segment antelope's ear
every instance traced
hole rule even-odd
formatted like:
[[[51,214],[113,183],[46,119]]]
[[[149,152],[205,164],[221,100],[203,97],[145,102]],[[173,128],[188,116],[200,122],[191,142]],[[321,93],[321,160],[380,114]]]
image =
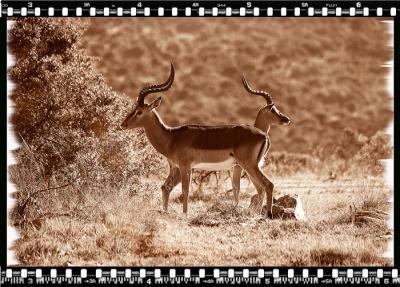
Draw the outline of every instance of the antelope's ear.
[[[161,103],[162,99],[163,98],[159,97],[158,98],[154,100],[154,101],[149,104],[150,111],[151,110],[157,108]]]

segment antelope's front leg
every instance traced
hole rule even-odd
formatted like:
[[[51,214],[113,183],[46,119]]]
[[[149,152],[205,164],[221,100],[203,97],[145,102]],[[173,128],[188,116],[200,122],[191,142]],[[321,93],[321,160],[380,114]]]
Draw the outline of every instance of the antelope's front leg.
[[[170,169],[169,174],[167,178],[161,188],[162,190],[163,207],[164,211],[167,211],[168,207],[169,197],[170,193],[175,186],[180,183],[181,179],[179,168],[175,167],[170,164]]]
[[[179,166],[181,176],[182,184],[183,205],[183,212],[186,213],[187,213],[188,205],[188,196],[190,187],[191,175],[191,169],[192,168],[184,166],[186,167]]]
[[[235,204],[236,205],[238,205],[239,200],[240,182],[241,177],[242,169],[239,165],[235,165],[233,168],[232,183],[232,189],[234,194]]]
[[[267,208],[267,217],[271,219],[273,219],[272,209],[273,201],[273,197],[274,185],[266,176],[265,179],[267,188],[266,190]]]

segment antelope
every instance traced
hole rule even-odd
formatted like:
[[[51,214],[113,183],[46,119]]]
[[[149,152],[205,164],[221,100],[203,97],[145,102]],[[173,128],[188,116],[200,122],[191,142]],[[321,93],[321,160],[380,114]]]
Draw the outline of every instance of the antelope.
[[[242,79],[243,85],[247,92],[251,94],[263,97],[266,101],[266,105],[259,109],[253,126],[263,131],[269,140],[268,134],[271,126],[274,125],[289,125],[291,121],[289,117],[280,112],[275,105],[271,96],[267,92],[263,91],[257,91],[252,89],[248,83],[245,76],[242,74]],[[242,169],[240,165],[237,164],[233,166],[232,183],[232,188],[236,205],[237,205],[239,200],[240,182],[242,171]],[[266,148],[262,158],[268,153],[270,146],[269,144],[267,149]],[[260,166],[262,165],[262,161],[260,161]]]
[[[184,125],[176,127],[169,127],[162,120],[156,109],[161,103],[161,96],[149,103],[145,103],[145,99],[149,94],[162,92],[168,90],[172,85],[175,73],[173,64],[171,62],[169,78],[162,84],[146,86],[140,91],[133,109],[121,124],[121,129],[132,129],[143,128],[150,143],[157,151],[167,158],[169,165],[169,174],[162,187],[163,210],[167,212],[169,196],[174,186],[181,182],[183,199],[183,213],[187,214],[188,206],[188,197],[191,179],[192,168],[207,170],[228,170],[234,165],[238,165],[248,174],[258,193],[258,204],[260,212],[265,193],[267,201],[267,216],[272,219],[272,196],[274,185],[261,171],[258,164],[270,144],[268,136],[260,129],[247,125],[222,125],[216,126],[194,125]]]

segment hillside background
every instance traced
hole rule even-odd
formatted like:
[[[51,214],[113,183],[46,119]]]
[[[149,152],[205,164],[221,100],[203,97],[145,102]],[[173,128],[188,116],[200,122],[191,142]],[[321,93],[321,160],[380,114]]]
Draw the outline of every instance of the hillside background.
[[[83,46],[90,54],[99,58],[96,64],[98,70],[113,89],[135,100],[141,87],[147,83],[158,83],[168,76],[170,60],[176,65],[176,76],[174,86],[165,94],[163,103],[159,109],[163,118],[170,126],[190,123],[201,124],[253,123],[258,110],[264,103],[263,99],[249,95],[242,86],[241,75],[245,74],[253,88],[270,92],[280,110],[292,118],[292,125],[284,128],[276,127],[271,130],[272,150],[307,153],[315,152],[316,146],[339,143],[345,128],[370,136],[386,128],[392,117],[391,104],[386,87],[387,68],[381,66],[391,59],[392,51],[386,46],[389,42],[388,26],[379,19],[328,18],[322,21],[318,18],[288,18],[284,19],[258,18],[216,18],[212,20],[204,18],[144,18],[106,19],[91,19],[88,30],[83,39]]]

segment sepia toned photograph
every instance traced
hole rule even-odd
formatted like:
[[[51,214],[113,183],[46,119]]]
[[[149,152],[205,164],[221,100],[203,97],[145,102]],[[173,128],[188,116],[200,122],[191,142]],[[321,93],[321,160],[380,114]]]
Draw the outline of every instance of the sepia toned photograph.
[[[393,77],[391,64],[393,60],[393,22],[380,18],[48,18],[35,17],[10,20],[8,27],[9,83],[13,85],[8,97],[8,119],[15,146],[9,151],[13,160],[8,166],[8,189],[13,205],[8,207],[8,227],[16,235],[10,247],[16,264],[33,266],[393,266]]]

